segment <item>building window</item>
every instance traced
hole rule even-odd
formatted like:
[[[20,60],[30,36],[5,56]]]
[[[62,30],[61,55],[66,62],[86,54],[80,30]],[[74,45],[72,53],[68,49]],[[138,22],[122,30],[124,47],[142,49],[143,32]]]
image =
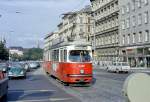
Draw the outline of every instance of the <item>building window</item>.
[[[112,35],[112,43],[115,43],[115,37],[116,36]]]
[[[140,9],[141,5],[141,0],[138,0],[137,3],[139,4],[137,4]]]
[[[133,18],[132,23],[133,27],[137,26],[136,25],[136,17],[134,16],[132,16],[132,20]]]
[[[130,26],[130,20],[131,19],[127,18],[126,23],[126,27],[129,28]]]
[[[91,31],[90,26],[89,24],[88,26],[88,32],[90,32]]]
[[[126,7],[126,12],[128,13],[130,10],[130,4],[128,3]]]
[[[145,5],[149,4],[148,3],[148,0],[143,0]]]
[[[130,44],[130,34],[128,34],[127,43]]]
[[[139,32],[139,42],[143,41],[142,40],[142,32]]]
[[[79,17],[80,21],[80,23],[83,23],[83,17]]]
[[[146,30],[145,33],[145,41],[146,43],[149,39],[149,30]]]
[[[123,20],[122,23],[122,29],[125,29],[125,20]]]
[[[125,15],[125,6],[123,6],[121,11],[123,15],[124,13]]]
[[[133,0],[132,2],[132,6],[131,7],[134,12],[135,8],[135,1]]]
[[[147,24],[148,22],[148,17],[149,19],[148,15],[148,11],[147,11],[145,12],[144,13],[144,23]]]
[[[138,16],[138,25],[141,25],[142,23],[142,15],[140,13]]]
[[[80,25],[80,33],[83,33],[83,25]]]
[[[135,43],[136,33],[133,33],[133,43]]]
[[[123,41],[122,39],[123,42],[123,46],[125,43],[125,35],[123,35]]]
[[[91,23],[91,19],[92,18],[88,17],[88,23]]]

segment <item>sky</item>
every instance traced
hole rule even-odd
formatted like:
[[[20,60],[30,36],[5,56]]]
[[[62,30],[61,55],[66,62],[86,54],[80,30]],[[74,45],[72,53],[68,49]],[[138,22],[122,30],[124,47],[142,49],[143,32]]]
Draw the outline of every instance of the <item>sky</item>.
[[[84,7],[85,6],[90,4],[90,0],[0,0],[0,37],[5,37],[7,42],[7,45],[8,47],[13,46],[21,46],[25,48],[37,47],[37,43],[39,40],[40,47],[43,47],[44,37],[45,35],[49,33],[57,30],[57,25],[60,23],[62,15],[60,15],[66,12],[78,10]]]

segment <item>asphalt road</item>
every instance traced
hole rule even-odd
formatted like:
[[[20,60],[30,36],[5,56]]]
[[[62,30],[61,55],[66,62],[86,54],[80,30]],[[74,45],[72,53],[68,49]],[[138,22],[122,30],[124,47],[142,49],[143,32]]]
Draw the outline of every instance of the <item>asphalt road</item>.
[[[122,73],[121,74],[113,73],[109,73],[102,69],[96,69],[94,70],[94,74],[93,85],[90,87],[83,87],[79,86],[73,87],[72,86],[68,87],[62,85],[52,79],[49,79],[51,83],[55,84],[58,87],[64,90],[69,94],[76,97],[82,101],[83,102],[125,102],[125,99],[122,93],[122,88],[125,80],[131,73],[126,74]]]
[[[8,102],[125,102],[125,99],[122,93],[122,90],[125,79],[132,73],[125,74],[125,73],[118,74],[116,73],[109,73],[102,69],[94,69],[94,76],[93,83],[90,87],[80,86],[65,86],[60,83],[54,79],[49,77],[50,76],[45,75],[45,72],[41,69],[39,69],[35,71],[28,74],[27,79],[23,80],[25,79],[10,80],[9,85],[8,98]]]
[[[14,79],[9,81],[8,98],[8,102],[81,102],[81,101],[71,95],[67,94],[66,92],[49,81],[49,78],[45,75],[43,70],[41,69],[39,69],[33,72],[28,73],[27,78],[25,79]]]

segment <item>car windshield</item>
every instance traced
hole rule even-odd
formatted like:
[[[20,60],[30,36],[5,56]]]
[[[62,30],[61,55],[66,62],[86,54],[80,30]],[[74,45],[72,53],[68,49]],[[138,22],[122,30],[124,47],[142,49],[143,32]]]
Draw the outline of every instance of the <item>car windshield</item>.
[[[71,52],[70,50],[69,56],[69,60],[73,62],[90,62],[91,61],[91,57],[89,53],[89,51],[85,50],[72,50]]]
[[[128,66],[128,63],[122,63],[122,66]]]
[[[22,65],[18,63],[13,63],[9,66],[12,68],[22,68]]]
[[[119,63],[115,63],[112,65],[119,66],[128,66],[128,63],[124,62],[117,62]]]
[[[0,67],[5,67],[8,66],[4,63],[0,63]]]

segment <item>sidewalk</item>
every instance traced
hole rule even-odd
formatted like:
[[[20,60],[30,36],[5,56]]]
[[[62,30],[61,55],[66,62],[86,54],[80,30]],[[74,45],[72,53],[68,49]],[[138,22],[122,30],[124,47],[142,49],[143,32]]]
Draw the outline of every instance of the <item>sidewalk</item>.
[[[150,68],[144,67],[131,67],[131,70],[129,71],[134,72],[149,72],[150,74]]]
[[[144,67],[131,67],[130,72],[145,72],[150,73],[150,68]],[[104,70],[108,67],[106,66],[95,65],[94,64],[93,69],[99,70],[97,69]]]

